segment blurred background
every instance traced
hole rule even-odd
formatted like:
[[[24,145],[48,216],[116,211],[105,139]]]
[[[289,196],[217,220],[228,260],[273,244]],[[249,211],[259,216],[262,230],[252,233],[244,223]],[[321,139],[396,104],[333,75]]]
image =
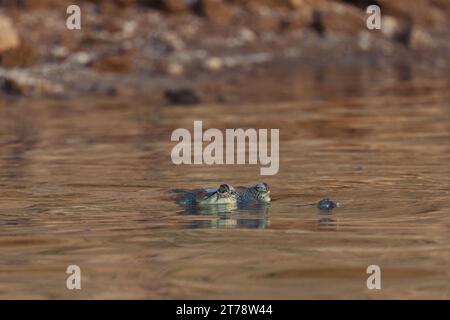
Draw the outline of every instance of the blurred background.
[[[316,66],[316,77],[320,77],[320,68],[349,64],[370,65],[376,69],[389,65],[407,78],[411,64],[420,64],[424,70],[448,68],[450,2],[442,0],[385,1],[345,0],[142,0],[76,1],[82,10],[82,30],[70,30],[66,29],[66,8],[74,1],[30,0],[1,0],[0,5],[0,63],[1,95],[60,96],[82,93],[125,94],[134,92],[147,93],[161,97],[167,87],[187,84],[199,87],[200,92],[191,92],[195,95],[203,94],[206,101],[232,100],[233,74],[240,73],[240,77],[258,78],[277,77],[278,66],[272,69],[273,63],[288,62],[289,66],[279,73],[278,78],[296,77],[296,68]],[[366,25],[366,7],[371,4],[379,5],[382,13],[382,30],[367,30]],[[276,88],[264,93],[254,87],[251,92],[265,100],[277,94],[286,98],[296,94],[270,81]],[[234,86],[238,92],[242,84]],[[255,84],[245,82],[250,88]],[[213,82],[204,86],[212,78]]]

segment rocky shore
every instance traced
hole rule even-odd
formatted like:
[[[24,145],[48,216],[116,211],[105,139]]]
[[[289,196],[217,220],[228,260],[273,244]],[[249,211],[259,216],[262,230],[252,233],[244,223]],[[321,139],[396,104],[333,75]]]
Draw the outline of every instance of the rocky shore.
[[[75,1],[33,0],[0,0],[0,96],[17,98],[26,97],[71,97],[79,94],[124,95],[137,93],[156,97],[175,104],[196,103],[203,99],[196,90],[204,93],[206,100],[223,101],[225,88],[242,86],[235,83],[240,79],[254,80],[259,77],[271,77],[274,70],[291,70],[313,65],[360,64],[413,64],[425,69],[447,69],[450,55],[450,2],[442,0],[400,0],[396,1],[334,0],[113,0],[76,1],[82,11],[82,30],[70,30],[66,29],[66,7]],[[366,26],[366,7],[371,4],[379,5],[382,12],[382,29],[369,31]]]

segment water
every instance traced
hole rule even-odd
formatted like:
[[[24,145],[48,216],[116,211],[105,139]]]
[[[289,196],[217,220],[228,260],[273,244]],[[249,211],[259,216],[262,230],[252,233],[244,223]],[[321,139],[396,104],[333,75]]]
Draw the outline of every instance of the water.
[[[25,100],[0,102],[0,298],[288,298],[450,298],[450,110],[447,77],[416,77],[378,76],[382,81],[372,86],[369,72],[335,74],[320,68],[311,84],[306,72],[302,83],[289,79],[279,80],[285,87],[277,102],[246,98],[238,105],[208,103],[192,107],[169,107],[139,99],[82,98],[78,100]],[[170,159],[172,129],[183,127],[192,130],[193,120],[203,120],[203,126],[222,129],[239,127],[280,128],[280,171],[277,176],[260,177],[259,166],[174,166]],[[168,191],[177,188],[215,187],[224,182],[236,185],[252,185],[262,180],[270,184],[273,201],[270,206],[220,212],[184,209],[172,200]],[[80,265],[82,272],[82,291],[66,290],[66,267],[71,264]],[[382,269],[382,290],[368,290],[366,268],[374,263]],[[324,197],[340,202],[340,207],[330,212],[321,212],[314,205]],[[261,98],[270,94],[261,90]]]

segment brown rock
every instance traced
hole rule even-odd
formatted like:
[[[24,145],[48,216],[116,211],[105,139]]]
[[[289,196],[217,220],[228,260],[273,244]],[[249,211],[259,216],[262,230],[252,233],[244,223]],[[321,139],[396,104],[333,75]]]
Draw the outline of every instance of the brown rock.
[[[238,12],[236,7],[230,5],[226,3],[221,0],[198,0],[194,6],[194,11],[198,14],[207,17],[211,21],[217,24],[226,26],[232,23],[233,20],[236,16]]]
[[[397,19],[393,17],[388,15],[383,15],[381,22],[382,20],[381,30],[382,34],[387,37],[393,39],[395,35],[399,32],[400,28],[400,24],[397,20]]]
[[[141,5],[147,6],[153,8],[154,8],[165,11],[169,13],[174,13],[174,14],[190,12],[191,6],[194,1],[184,0],[137,0],[137,2]]]
[[[204,64],[205,68],[206,68],[211,71],[217,71],[223,68],[223,64],[224,64],[222,59],[218,57],[211,57],[207,59]]]
[[[314,21],[314,11],[312,7],[308,6],[303,6],[301,9],[292,11],[283,19],[282,24],[285,29],[299,29],[307,27],[312,25]]]
[[[258,5],[250,2],[247,6],[247,14],[244,20],[246,24],[258,33],[265,32],[277,32],[284,27],[288,27],[289,23],[287,20],[286,13],[284,12],[278,7],[273,8],[265,5]]]
[[[18,82],[13,79],[5,77],[0,76],[0,91],[9,95],[22,95],[24,92],[23,88]]]
[[[20,42],[20,40],[17,32],[13,26],[11,19],[3,15],[0,15],[0,53],[10,49],[13,49],[19,46]]]
[[[54,83],[42,78],[35,78],[28,73],[24,71],[20,70],[15,70],[11,71],[6,71],[0,72],[0,92],[10,95],[33,96],[33,95],[50,96],[61,96],[64,92],[64,88],[61,84]]]
[[[164,9],[169,12],[172,13],[178,14],[179,13],[185,13],[189,11],[191,6],[190,7],[190,2],[185,0],[165,0],[163,6]]]
[[[338,32],[356,35],[362,30],[366,28],[366,18],[365,12],[353,6],[345,4],[331,2],[323,6],[322,5],[320,11],[322,14],[325,31]]]
[[[132,54],[128,52],[126,53],[107,53],[96,59],[90,65],[96,70],[100,72],[125,73],[132,71],[133,63]]]
[[[433,28],[447,25],[450,18],[450,2],[439,0],[431,1],[433,0],[398,0],[394,1],[390,0],[379,0],[382,14],[388,14],[396,17],[404,21],[410,21],[411,23],[419,25],[423,27],[431,27]]]
[[[411,33],[410,44],[411,48],[418,50],[431,48],[435,45],[432,36],[424,30],[420,28],[414,28]]]
[[[192,89],[188,88],[181,88],[177,89],[167,89],[164,91],[164,95],[169,104],[174,105],[194,105],[200,103],[200,99],[196,92]]]
[[[168,64],[167,69],[167,73],[173,76],[179,76],[185,73],[185,69],[183,65],[179,63],[175,62]]]
[[[7,68],[22,67],[27,67],[32,65],[36,63],[38,59],[38,56],[33,46],[23,41],[20,45],[15,48],[7,50],[0,54],[0,66]]]
[[[62,8],[66,7],[71,4],[73,4],[73,0],[4,0],[3,2],[0,0],[0,5],[3,5],[9,7],[16,7],[28,9],[32,9],[53,8]],[[2,3],[5,2],[4,4]]]
[[[300,7],[303,3],[302,0],[229,0],[229,1],[242,6],[250,5],[251,6],[258,5],[272,7],[285,8],[289,8],[291,9]]]

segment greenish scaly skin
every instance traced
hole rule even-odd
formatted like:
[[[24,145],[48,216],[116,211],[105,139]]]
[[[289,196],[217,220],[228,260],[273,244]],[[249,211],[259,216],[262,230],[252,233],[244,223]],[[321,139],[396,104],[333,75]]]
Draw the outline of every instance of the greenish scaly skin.
[[[222,184],[219,188],[215,189],[203,189],[191,191],[184,194],[181,199],[181,204],[189,206],[194,205],[206,206],[215,205],[236,205],[237,201],[235,190],[232,186],[226,184]]]
[[[234,188],[230,185],[226,184],[222,184],[219,188],[213,189],[202,189],[190,191],[178,191],[185,193],[181,196],[180,203],[185,206],[198,206],[209,207],[216,205],[227,206],[227,209],[235,209],[237,206],[244,207],[249,204],[267,204],[271,202],[269,186],[263,182],[251,187],[240,187]]]
[[[236,191],[237,199],[238,204],[243,205],[254,202],[255,203],[270,203],[271,200],[269,187],[266,183],[262,182],[252,187],[236,187]]]

